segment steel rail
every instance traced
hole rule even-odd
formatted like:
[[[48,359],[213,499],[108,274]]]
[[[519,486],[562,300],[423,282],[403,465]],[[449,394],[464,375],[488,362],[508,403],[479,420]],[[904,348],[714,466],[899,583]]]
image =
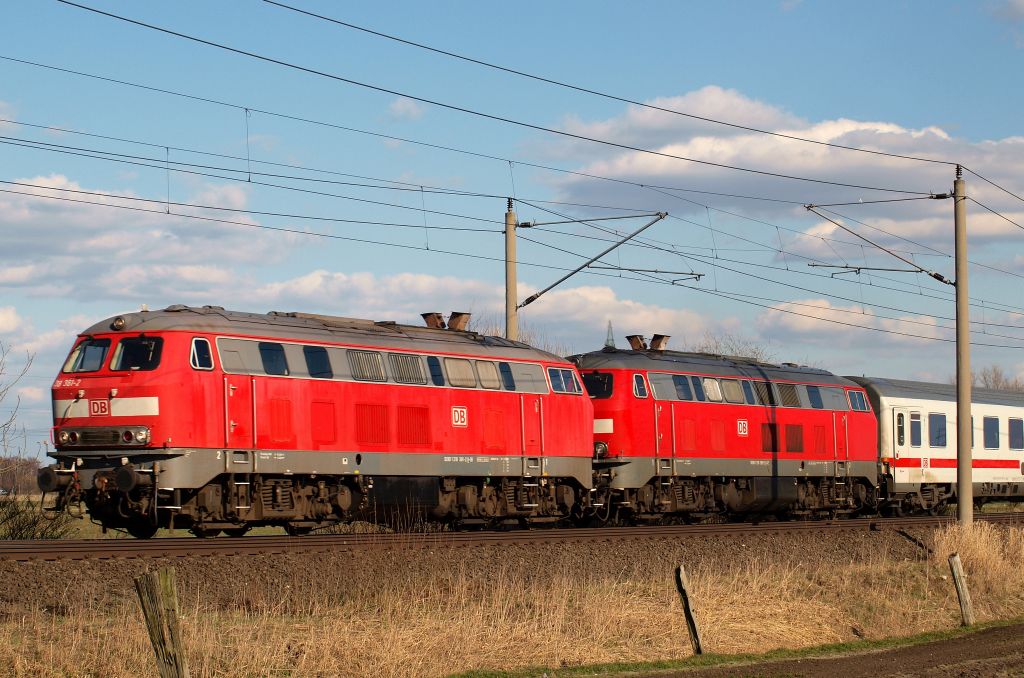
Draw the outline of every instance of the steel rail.
[[[668,539],[682,537],[739,536],[755,534],[809,532],[827,530],[858,530],[879,531],[885,529],[931,528],[954,523],[955,517],[869,518],[820,521],[792,521],[682,525],[463,532],[412,533],[379,533],[335,535],[223,537],[210,539],[172,537],[147,540],[124,539],[22,540],[0,542],[0,561],[77,560],[131,558],[156,558],[235,555],[240,556],[293,553],[310,553],[340,550],[363,550],[373,548],[434,548],[534,544],[556,542],[605,542],[645,539]],[[978,516],[978,520],[993,523],[1024,525],[1024,513],[1003,513]]]

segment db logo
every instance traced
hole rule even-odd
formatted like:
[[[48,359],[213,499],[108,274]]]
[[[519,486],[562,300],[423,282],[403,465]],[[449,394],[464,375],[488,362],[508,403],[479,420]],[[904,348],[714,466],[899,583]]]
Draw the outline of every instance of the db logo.
[[[90,416],[106,416],[110,415],[110,405],[108,400],[89,400],[89,410]]]
[[[738,436],[743,437],[747,437],[749,432],[748,429],[748,420],[737,420],[737,432]]]
[[[455,427],[468,427],[468,408],[463,406],[452,406],[452,425]]]

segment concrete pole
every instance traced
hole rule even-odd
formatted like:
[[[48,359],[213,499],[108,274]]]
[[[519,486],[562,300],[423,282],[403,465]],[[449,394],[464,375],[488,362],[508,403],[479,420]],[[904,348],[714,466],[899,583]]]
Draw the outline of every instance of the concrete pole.
[[[505,315],[505,337],[510,340],[518,340],[519,335],[518,318],[517,285],[516,236],[516,223],[517,217],[513,207],[513,199],[509,197],[505,219],[505,272],[506,276]]]
[[[957,165],[954,186],[955,249],[956,319],[957,443],[957,511],[959,523],[964,526],[971,525],[973,520],[972,437],[970,347],[966,213],[966,193],[961,167]]]

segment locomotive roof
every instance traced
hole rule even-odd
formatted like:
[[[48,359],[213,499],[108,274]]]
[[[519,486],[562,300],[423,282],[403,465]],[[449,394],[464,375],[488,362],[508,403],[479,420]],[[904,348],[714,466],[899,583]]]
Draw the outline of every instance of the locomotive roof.
[[[853,382],[821,369],[790,364],[777,365],[742,357],[661,350],[631,350],[607,348],[603,350],[569,357],[582,369],[622,369],[691,372],[721,376],[760,380],[776,380],[852,386]]]
[[[213,334],[246,335],[279,339],[283,341],[307,341],[349,343],[384,348],[443,352],[527,360],[566,362],[563,358],[517,341],[465,331],[399,324],[395,322],[291,312],[252,313],[226,310],[217,306],[190,307],[182,305],[173,305],[161,310],[132,312],[105,319],[86,329],[84,335],[114,333],[112,324],[116,318],[123,318],[124,325],[120,332],[188,331]]]
[[[883,397],[953,402],[957,400],[956,388],[955,384],[945,384],[873,377],[852,377],[847,377]],[[972,402],[978,404],[988,404],[1024,407],[1024,393],[1020,392],[986,388],[972,387]]]

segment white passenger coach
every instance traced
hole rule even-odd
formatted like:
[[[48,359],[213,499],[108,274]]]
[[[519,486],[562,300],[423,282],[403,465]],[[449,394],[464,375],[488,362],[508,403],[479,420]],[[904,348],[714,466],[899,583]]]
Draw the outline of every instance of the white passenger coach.
[[[956,390],[954,385],[877,378],[849,377],[865,387],[878,418],[880,493],[896,513],[906,510],[932,511],[956,499],[957,443]],[[976,503],[1014,498],[1019,499],[1024,486],[1024,393],[980,388],[973,388],[972,393],[972,425],[973,488]]]

